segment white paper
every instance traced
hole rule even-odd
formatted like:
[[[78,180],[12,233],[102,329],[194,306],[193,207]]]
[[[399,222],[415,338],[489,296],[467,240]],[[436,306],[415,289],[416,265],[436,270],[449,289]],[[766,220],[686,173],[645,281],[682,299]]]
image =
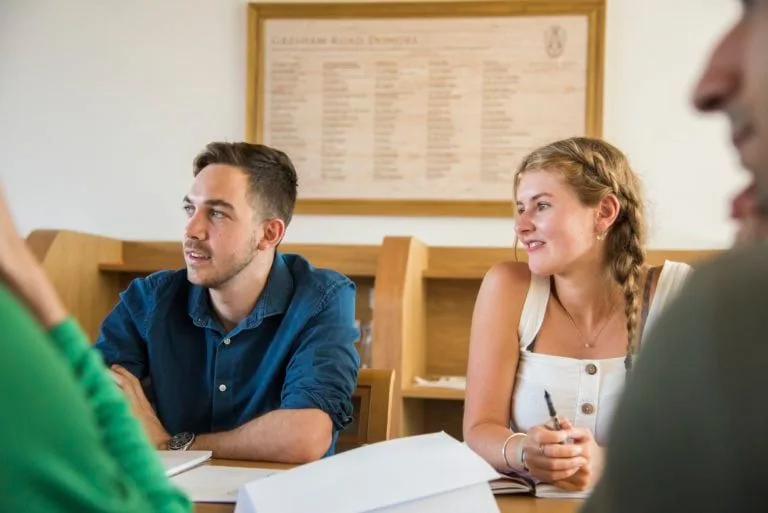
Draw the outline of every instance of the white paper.
[[[157,451],[167,476],[173,476],[203,463],[212,458],[212,451]]]
[[[450,492],[482,483],[490,491],[488,482],[499,474],[486,462],[469,448],[443,432],[390,440],[347,451],[319,461],[298,467],[247,485],[240,492],[234,513],[351,513],[368,512]],[[443,509],[444,512],[461,510]]]
[[[397,505],[375,510],[371,513],[490,513],[499,513],[499,509],[494,496],[489,487],[483,483],[475,485]]]
[[[204,465],[172,477],[172,482],[187,494],[192,502],[232,503],[236,502],[239,490],[247,483],[265,478],[282,470],[235,467],[208,465]]]

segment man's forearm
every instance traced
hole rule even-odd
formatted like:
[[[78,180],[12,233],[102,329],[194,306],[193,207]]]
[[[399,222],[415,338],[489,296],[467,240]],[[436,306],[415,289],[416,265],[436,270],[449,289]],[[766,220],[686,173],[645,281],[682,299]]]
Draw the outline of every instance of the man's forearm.
[[[231,431],[217,433],[198,435],[191,449],[200,450],[212,450],[215,458],[241,459],[287,463],[305,463],[319,459],[328,451],[332,438],[332,422],[326,413],[318,409],[301,409],[299,410],[276,410],[255,419]]]

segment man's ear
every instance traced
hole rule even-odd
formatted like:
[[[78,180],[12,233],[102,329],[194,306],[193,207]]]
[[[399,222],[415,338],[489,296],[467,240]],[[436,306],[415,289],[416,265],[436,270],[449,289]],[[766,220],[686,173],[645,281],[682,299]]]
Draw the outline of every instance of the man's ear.
[[[275,248],[282,240],[285,234],[286,228],[284,221],[280,219],[269,219],[263,222],[264,235],[259,242],[259,250],[265,250]]]
[[[595,224],[596,234],[602,234],[609,230],[616,220],[621,211],[621,206],[619,201],[615,194],[609,194],[602,198],[598,206],[596,214],[596,220]]]

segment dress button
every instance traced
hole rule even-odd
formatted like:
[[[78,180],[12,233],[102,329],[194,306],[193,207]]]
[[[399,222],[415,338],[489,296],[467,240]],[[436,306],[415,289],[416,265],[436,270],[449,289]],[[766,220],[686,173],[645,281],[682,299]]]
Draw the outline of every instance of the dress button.
[[[587,415],[593,414],[595,410],[595,407],[590,403],[586,403],[582,404],[581,409],[582,413],[586,414]]]
[[[226,345],[230,345],[231,341],[229,338],[227,338],[223,340],[223,343]]]
[[[227,388],[225,384],[222,384],[218,386],[219,390],[219,391],[224,392],[228,389]]]
[[[586,365],[585,369],[587,374],[592,375],[596,374],[598,369],[597,368],[595,364],[591,363],[590,363]]]

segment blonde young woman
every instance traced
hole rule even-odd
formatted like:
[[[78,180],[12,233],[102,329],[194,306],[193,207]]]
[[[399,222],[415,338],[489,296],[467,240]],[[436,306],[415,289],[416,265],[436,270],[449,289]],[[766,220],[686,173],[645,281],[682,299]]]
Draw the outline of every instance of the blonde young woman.
[[[528,255],[528,263],[506,262],[495,265],[485,276],[477,298],[472,322],[463,428],[466,442],[500,472],[526,472],[532,477],[570,491],[590,489],[601,475],[603,447],[608,439],[613,412],[644,333],[689,276],[690,266],[670,261],[652,269],[645,261],[644,211],[639,182],[621,151],[604,141],[586,138],[573,138],[552,143],[533,152],[524,159],[513,181],[517,209],[516,236]],[[561,431],[553,430],[544,393],[549,392],[561,424]]]

